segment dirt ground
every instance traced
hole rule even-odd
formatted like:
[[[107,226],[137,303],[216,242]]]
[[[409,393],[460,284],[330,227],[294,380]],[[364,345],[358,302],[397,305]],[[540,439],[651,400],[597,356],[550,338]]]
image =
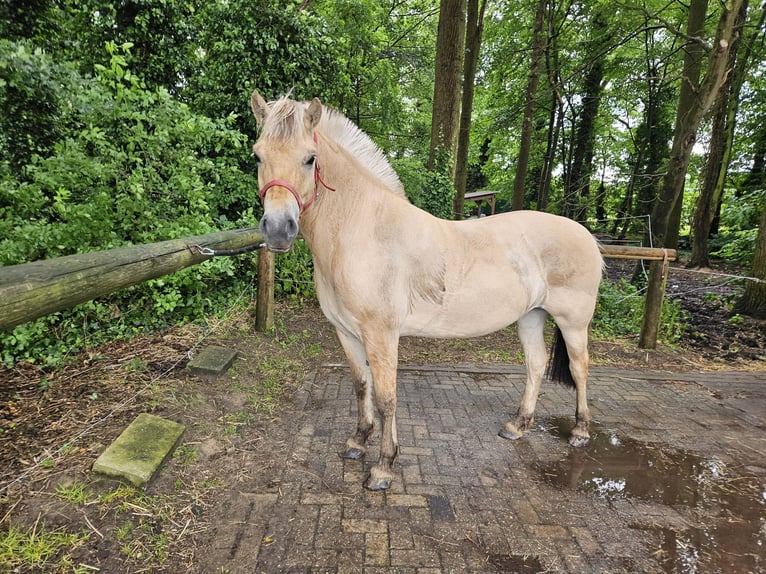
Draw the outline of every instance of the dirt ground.
[[[236,487],[244,453],[268,440],[270,455],[258,461],[260,482],[268,488],[271,475],[276,476],[289,436],[279,422],[290,413],[285,409],[306,374],[320,366],[345,363],[334,334],[315,303],[279,303],[275,330],[267,334],[253,332],[250,310],[241,309],[203,326],[189,326],[95,348],[80,356],[64,369],[48,373],[24,364],[0,372],[0,531],[36,542],[49,541],[49,549],[16,560],[0,554],[0,571],[27,572],[186,572],[199,562],[207,536],[216,526],[209,521],[221,490]],[[592,341],[592,364],[640,370],[680,372],[731,370],[766,372],[766,329],[763,321],[731,316],[729,308],[742,283],[725,277],[688,272],[677,266],[671,271],[667,292],[688,312],[690,327],[678,346],[648,351],[636,347],[637,335],[623,340]],[[91,474],[90,468],[97,455],[141,412],[149,412],[184,423],[188,427],[182,444],[145,492],[119,485]],[[513,327],[477,340],[439,341],[409,338],[401,341],[400,364],[522,364],[522,355]],[[190,375],[185,367],[191,355],[210,344],[226,345],[239,351],[239,358],[227,377],[207,379]],[[609,277],[626,276],[628,264],[610,262]],[[74,535],[63,542],[47,534]],[[717,268],[724,274],[736,270]]]

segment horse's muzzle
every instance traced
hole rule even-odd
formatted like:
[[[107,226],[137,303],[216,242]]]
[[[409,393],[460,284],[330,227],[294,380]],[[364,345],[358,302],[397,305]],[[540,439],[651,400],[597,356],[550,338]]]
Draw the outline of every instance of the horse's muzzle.
[[[284,253],[290,250],[298,234],[299,228],[297,220],[291,213],[268,213],[263,216],[260,222],[259,227],[260,232],[263,237],[267,247],[270,251],[278,253]]]

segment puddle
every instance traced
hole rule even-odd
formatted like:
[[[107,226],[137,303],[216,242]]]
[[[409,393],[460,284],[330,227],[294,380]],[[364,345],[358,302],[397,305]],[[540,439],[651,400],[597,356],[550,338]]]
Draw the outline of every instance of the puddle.
[[[593,424],[591,430],[591,443],[586,449],[569,449],[565,459],[536,467],[542,479],[553,486],[585,492],[606,500],[636,499],[672,507],[689,508],[697,520],[694,528],[675,529],[664,525],[643,525],[637,528],[648,531],[660,540],[659,552],[655,555],[666,573],[691,574],[743,572],[763,572],[766,568],[766,478],[761,470],[761,475],[736,473],[719,460],[701,457],[692,453],[637,441]],[[555,436],[566,438],[573,424],[571,418],[563,417],[544,421],[543,428]]]

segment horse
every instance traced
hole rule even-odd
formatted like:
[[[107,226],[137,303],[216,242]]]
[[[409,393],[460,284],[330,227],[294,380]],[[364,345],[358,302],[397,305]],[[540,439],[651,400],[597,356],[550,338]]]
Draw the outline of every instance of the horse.
[[[345,459],[363,460],[374,425],[374,406],[382,423],[379,460],[371,468],[363,486],[371,490],[387,490],[395,478],[393,467],[399,451],[396,425],[398,345],[401,336],[460,338],[480,336],[516,323],[525,358],[526,384],[517,413],[499,430],[500,437],[517,440],[532,423],[541,381],[548,366],[548,377],[576,388],[575,424],[568,441],[573,447],[587,446],[589,415],[586,393],[589,361],[588,336],[604,265],[598,244],[586,228],[568,218],[535,211],[515,211],[478,219],[452,221],[440,219],[410,203],[401,182],[379,147],[349,119],[316,98],[307,103],[283,97],[269,103],[255,90],[250,104],[261,133],[253,147],[263,208],[259,229],[268,250],[278,253],[289,251],[300,232],[312,254],[317,298],[347,357],[357,399],[358,415],[356,429],[339,453]],[[552,355],[549,363],[543,328],[550,314],[556,324]]]

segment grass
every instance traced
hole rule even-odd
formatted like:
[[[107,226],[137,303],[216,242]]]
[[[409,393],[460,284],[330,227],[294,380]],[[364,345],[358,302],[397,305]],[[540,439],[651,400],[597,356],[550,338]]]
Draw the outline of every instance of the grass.
[[[126,565],[142,571],[162,570],[178,542],[183,538],[184,526],[190,524],[193,519],[190,508],[198,497],[198,493],[189,491],[187,484],[174,495],[150,495],[143,491],[127,485],[117,485],[100,494],[95,493],[104,483],[78,483],[56,487],[52,496],[78,509],[77,514],[91,508],[96,509],[101,524],[97,530],[89,520],[85,520],[92,531],[72,532],[70,526],[49,527],[39,516],[34,524],[27,528],[14,523],[8,514],[3,520],[3,528],[0,534],[0,572],[36,572],[78,574],[93,571],[93,567],[83,564],[76,564],[72,557],[76,550],[86,544],[92,536],[107,537],[117,541]],[[193,464],[197,455],[193,448],[183,450],[178,463],[183,468]],[[209,490],[221,484],[207,483],[196,488]]]
[[[77,482],[70,486],[64,486],[62,485],[56,486],[55,491],[56,496],[65,501],[73,505],[84,504],[88,501],[88,494],[85,489],[85,484]]]
[[[77,533],[67,531],[64,527],[50,528],[39,517],[31,527],[24,529],[12,524],[0,536],[0,571],[8,572],[15,571],[73,572],[86,572],[81,567],[75,568],[70,553],[89,539],[88,533]]]

